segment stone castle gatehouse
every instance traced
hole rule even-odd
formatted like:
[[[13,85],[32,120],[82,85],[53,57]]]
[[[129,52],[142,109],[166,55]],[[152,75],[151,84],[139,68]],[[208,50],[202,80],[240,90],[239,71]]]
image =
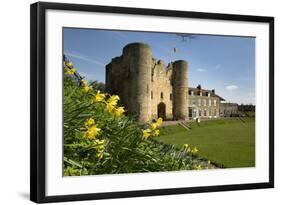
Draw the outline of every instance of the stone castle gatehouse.
[[[118,94],[122,103],[131,115],[135,116],[139,122],[147,122],[153,118],[162,117],[163,119],[178,120],[187,120],[189,115],[188,102],[188,65],[186,61],[182,60],[175,61],[165,66],[162,60],[157,61],[153,58],[151,49],[149,45],[142,43],[131,43],[124,47],[122,55],[113,59],[106,67],[106,91],[112,94]]]
[[[129,114],[133,115],[140,122],[145,122],[156,118],[161,117],[165,120],[184,120],[202,118],[206,118],[229,117],[226,111],[231,109],[231,113],[235,114],[238,110],[237,106],[233,107],[231,103],[221,103],[226,100],[216,94],[214,90],[203,89],[200,84],[196,88],[188,87],[188,65],[186,61],[182,60],[175,61],[170,63],[166,66],[161,59],[157,61],[152,56],[151,48],[147,44],[141,43],[131,43],[124,47],[122,55],[113,59],[106,67],[106,89],[109,93],[119,95],[121,102],[125,107]]]

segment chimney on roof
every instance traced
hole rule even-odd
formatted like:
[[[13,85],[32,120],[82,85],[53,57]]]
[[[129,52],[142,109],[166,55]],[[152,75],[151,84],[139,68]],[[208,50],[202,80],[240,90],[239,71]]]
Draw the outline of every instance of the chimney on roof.
[[[197,87],[197,89],[201,90],[201,86],[200,83]]]
[[[215,94],[215,90],[213,89],[212,88],[212,93]]]

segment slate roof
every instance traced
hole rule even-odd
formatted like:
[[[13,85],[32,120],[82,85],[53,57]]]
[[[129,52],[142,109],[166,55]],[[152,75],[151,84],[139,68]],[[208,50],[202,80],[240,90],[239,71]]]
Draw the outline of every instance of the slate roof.
[[[220,99],[221,101],[225,101],[225,99],[220,96],[216,94],[214,90],[201,89],[197,88],[189,87],[188,90],[189,88],[189,95],[191,95],[191,92],[190,91],[193,91],[194,92],[194,96],[198,96],[200,95],[200,91],[202,92],[202,96],[208,96],[208,93],[210,93],[211,97],[216,97]]]

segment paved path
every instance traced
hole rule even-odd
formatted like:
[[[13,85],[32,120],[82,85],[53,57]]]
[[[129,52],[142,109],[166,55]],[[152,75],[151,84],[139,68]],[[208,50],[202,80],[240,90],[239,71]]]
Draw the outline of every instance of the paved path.
[[[182,122],[186,122],[183,120],[179,120],[177,121],[163,121],[162,126],[167,126],[180,124],[178,123]]]
[[[185,122],[189,123],[191,122],[195,122],[195,120],[179,120],[175,121],[169,120],[171,121],[163,121],[162,126],[165,126],[176,125],[182,122]],[[227,117],[220,117],[218,118],[200,118],[200,121],[217,120],[228,119],[237,119],[239,118],[231,117],[233,118]]]

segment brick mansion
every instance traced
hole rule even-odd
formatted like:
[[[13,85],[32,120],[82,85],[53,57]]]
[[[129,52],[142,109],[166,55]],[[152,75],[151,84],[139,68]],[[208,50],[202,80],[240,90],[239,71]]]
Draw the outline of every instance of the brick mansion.
[[[161,116],[165,120],[186,120],[200,118],[216,118],[222,116],[227,116],[233,113],[237,113],[238,105],[234,103],[223,103],[224,99],[215,93],[215,90],[203,89],[200,84],[196,88],[188,87],[188,63],[183,60],[179,60],[169,63],[166,67],[162,60],[157,60],[153,58],[151,49],[149,45],[142,43],[133,43],[126,45],[123,49],[122,56],[113,58],[111,62],[106,67],[106,91],[112,94],[119,94],[121,102],[130,115],[134,116],[139,122],[146,122]]]

